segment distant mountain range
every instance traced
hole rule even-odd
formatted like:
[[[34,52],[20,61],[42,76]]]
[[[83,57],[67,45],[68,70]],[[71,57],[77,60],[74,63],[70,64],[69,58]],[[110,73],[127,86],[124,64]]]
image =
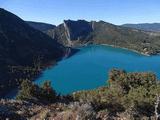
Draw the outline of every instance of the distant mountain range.
[[[140,24],[127,24],[121,25],[125,27],[133,28],[146,31],[159,32],[160,32],[160,23],[144,23]]]
[[[65,48],[55,40],[52,39],[52,38],[45,34],[31,27],[24,21],[15,15],[3,9],[0,9],[0,67],[0,96],[5,92],[10,90],[13,87],[19,84],[20,81],[16,79],[20,78],[22,79],[27,77],[22,73],[26,71],[21,70],[23,71],[16,73],[10,73],[11,71],[12,66],[21,66],[32,67],[33,63],[38,64],[39,63],[35,63],[39,56],[43,56],[43,59],[41,60],[42,64],[45,64],[50,61],[55,61],[60,58],[64,55],[64,50]],[[33,79],[32,76],[31,79]]]

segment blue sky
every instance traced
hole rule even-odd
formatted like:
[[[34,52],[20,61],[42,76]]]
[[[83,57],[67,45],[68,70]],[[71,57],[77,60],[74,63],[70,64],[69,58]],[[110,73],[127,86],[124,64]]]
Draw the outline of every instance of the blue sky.
[[[92,20],[104,20],[104,21],[119,25],[119,24],[130,23],[147,23],[160,22],[160,0],[0,0],[0,7],[10,11],[17,15],[23,19],[25,20],[34,21],[45,22],[55,24],[57,25],[63,22],[64,19],[71,19],[75,20],[80,19],[84,19],[89,21]]]

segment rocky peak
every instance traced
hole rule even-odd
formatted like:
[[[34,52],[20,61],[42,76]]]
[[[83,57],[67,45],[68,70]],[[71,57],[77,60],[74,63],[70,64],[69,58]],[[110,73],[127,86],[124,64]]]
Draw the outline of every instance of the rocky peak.
[[[65,20],[64,22],[67,29],[70,34],[70,40],[74,41],[75,40],[80,40],[81,39],[82,40],[83,39],[93,31],[92,28],[93,27],[89,24],[91,23],[84,20],[72,21],[74,20]]]

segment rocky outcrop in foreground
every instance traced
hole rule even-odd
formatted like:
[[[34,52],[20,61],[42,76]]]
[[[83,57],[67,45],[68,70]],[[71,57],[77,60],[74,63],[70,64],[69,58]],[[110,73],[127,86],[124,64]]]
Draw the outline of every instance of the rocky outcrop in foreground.
[[[6,100],[2,99],[0,102],[0,119],[3,120],[7,119],[12,120],[28,120],[26,119],[35,120],[42,120],[46,119],[47,120],[129,120],[130,118],[130,117],[129,113],[126,112],[118,114],[115,116],[108,114],[107,110],[99,111],[95,111],[91,104],[89,103],[72,102],[68,104],[63,103],[45,104],[40,103],[31,101],[24,101],[10,100]],[[147,116],[142,119],[144,120],[148,120]],[[155,120],[153,116],[151,119],[151,120]]]
[[[79,102],[75,102],[67,104],[63,103],[45,104],[24,101],[10,100],[6,100],[2,99],[0,102],[0,119],[2,119],[2,120],[7,118],[11,120],[23,120],[27,119],[36,120],[41,120],[46,119],[53,120],[80,120],[91,119],[95,120],[97,116],[98,117],[90,104],[80,104]]]

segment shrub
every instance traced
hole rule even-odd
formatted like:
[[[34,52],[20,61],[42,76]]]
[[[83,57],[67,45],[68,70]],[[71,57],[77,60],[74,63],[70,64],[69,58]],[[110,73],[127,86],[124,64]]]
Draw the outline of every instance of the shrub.
[[[27,80],[23,80],[20,87],[20,92],[19,90],[17,97],[16,95],[16,99],[25,100],[25,99],[29,99],[30,97],[30,99],[34,97],[36,92],[37,86],[32,83],[31,81]]]
[[[21,84],[21,85],[20,89],[21,88],[16,98],[16,99],[23,100],[31,99],[35,99],[35,98],[41,101],[54,102],[55,102],[57,98],[56,93],[51,86],[51,82],[49,81],[45,81],[42,85],[41,87],[32,83],[31,81],[27,80],[23,80]]]
[[[124,94],[129,92],[130,89],[139,87],[140,86],[144,86],[142,87],[148,88],[153,85],[155,85],[157,80],[155,74],[151,73],[147,72],[149,73],[127,73],[123,70],[118,70],[114,69],[110,71],[109,75],[109,79],[108,81],[111,88],[115,88],[121,90]]]
[[[154,114],[154,110],[156,97],[157,94],[160,95],[160,85],[157,81],[155,74],[151,73],[128,73],[123,70],[118,70],[114,69],[110,71],[108,83],[106,87],[99,88],[94,90],[84,91],[78,92],[73,94],[73,98],[82,102],[88,102],[92,103],[96,110],[101,110],[106,109],[110,113],[108,114],[116,115],[117,113],[126,111],[130,110],[133,111],[129,113],[137,113],[138,115],[151,116]]]

